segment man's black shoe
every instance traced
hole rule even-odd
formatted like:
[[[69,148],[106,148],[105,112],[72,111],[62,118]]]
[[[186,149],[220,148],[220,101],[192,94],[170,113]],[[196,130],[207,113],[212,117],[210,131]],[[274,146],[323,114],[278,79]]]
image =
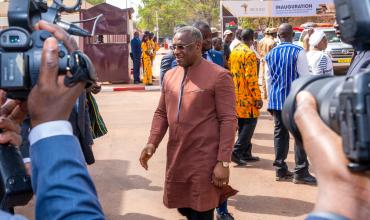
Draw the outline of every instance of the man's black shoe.
[[[315,177],[308,173],[306,174],[302,176],[303,175],[294,174],[293,183],[298,184],[316,185],[317,185],[317,181]]]
[[[293,178],[294,173],[293,175],[293,173],[287,170],[288,171],[286,171],[282,174],[278,174],[277,172],[276,176],[276,181],[291,181]]]
[[[255,162],[260,160],[260,158],[256,156],[244,156],[242,159],[247,162]]]
[[[234,217],[229,213],[223,214],[221,215],[217,213],[216,216],[217,220],[234,220]]]
[[[241,158],[241,157],[234,153],[232,153],[232,159],[231,157],[232,162],[233,162],[240,166],[244,166],[247,165],[247,162],[242,159]]]

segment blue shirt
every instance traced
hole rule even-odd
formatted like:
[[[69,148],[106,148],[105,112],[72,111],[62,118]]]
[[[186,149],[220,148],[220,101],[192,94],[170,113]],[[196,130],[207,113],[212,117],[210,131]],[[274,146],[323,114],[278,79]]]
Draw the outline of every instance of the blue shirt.
[[[297,79],[301,75],[309,75],[308,69],[307,58],[305,53],[302,47],[295,45],[291,43],[282,43],[276,47],[269,52],[265,57],[267,69],[266,77],[268,82],[268,110],[282,110],[285,101],[290,92],[293,81]]]
[[[135,37],[135,38],[132,39],[130,44],[131,46],[131,51],[134,59],[140,59],[141,57],[142,52],[141,47],[141,41],[140,39]]]

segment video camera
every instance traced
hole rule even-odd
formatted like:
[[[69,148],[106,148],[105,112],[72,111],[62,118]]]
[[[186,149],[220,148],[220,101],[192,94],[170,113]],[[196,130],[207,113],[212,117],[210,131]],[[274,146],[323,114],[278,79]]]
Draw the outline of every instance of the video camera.
[[[61,12],[74,12],[80,10],[81,0],[76,0],[72,6],[63,4],[63,0],[54,0],[52,5],[49,7],[46,0],[9,0],[8,17],[9,28],[5,29],[0,32],[0,88],[6,91],[8,97],[14,99],[25,100],[32,88],[37,82],[40,70],[42,49],[46,39],[53,36],[51,33],[41,30],[34,30],[34,25],[41,20],[56,24],[63,28],[71,35],[86,36],[90,36],[94,35],[96,23],[101,16],[83,21],[79,21],[75,23],[95,20],[94,28],[91,34],[85,30],[72,23],[66,22],[61,19]],[[15,206],[27,204],[33,196],[30,178],[26,172],[19,150],[13,146],[9,145],[0,145],[0,208],[5,210]],[[87,87],[96,81],[96,77],[95,68],[88,57],[80,51],[76,51],[70,54],[62,42],[59,42],[59,74],[65,74],[69,71],[72,76],[66,76],[64,84],[70,87],[81,81],[87,82]]]
[[[352,76],[344,77],[317,76],[303,77],[295,81],[291,91],[283,107],[283,121],[285,125],[298,141],[301,142],[301,136],[297,127],[294,121],[294,115],[296,108],[296,96],[299,92],[304,90],[310,92],[316,99],[318,106],[318,111],[323,121],[334,131],[342,137],[343,141],[343,149],[349,161],[348,168],[352,171],[357,172],[370,170],[370,64],[370,60],[363,64],[360,72],[356,73]],[[367,48],[370,44],[370,4],[370,0],[361,1],[361,5],[357,0],[335,0],[336,12],[336,18],[340,28],[343,40],[361,48]]]
[[[52,5],[49,8],[46,0],[9,0],[8,18],[9,28],[0,32],[0,88],[6,91],[9,98],[23,100],[27,98],[28,94],[32,88],[37,82],[41,61],[41,54],[44,42],[47,38],[52,37],[51,33],[41,30],[36,31],[32,27],[40,20],[44,20],[59,25],[72,35],[85,36],[92,36],[89,32],[72,23],[66,22],[60,19],[62,12],[72,12],[80,10],[81,0],[76,0],[75,5],[69,7],[64,5],[62,0],[54,0]],[[69,70],[72,74],[72,77],[66,77],[65,86],[72,86],[80,81],[84,81],[91,85],[96,79],[96,75],[94,67],[88,57],[79,50],[70,54],[62,42],[59,42],[59,74],[65,75]]]

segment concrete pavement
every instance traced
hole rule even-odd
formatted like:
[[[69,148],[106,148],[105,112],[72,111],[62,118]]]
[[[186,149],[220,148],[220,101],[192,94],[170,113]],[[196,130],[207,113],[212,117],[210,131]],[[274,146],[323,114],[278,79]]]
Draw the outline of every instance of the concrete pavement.
[[[100,93],[97,98],[101,112],[107,124],[109,133],[105,136],[95,141],[94,150],[97,162],[88,168],[95,182],[101,203],[108,219],[117,220],[175,220],[184,219],[176,211],[165,208],[162,202],[163,188],[166,159],[166,136],[156,153],[149,163],[149,170],[145,171],[140,165],[138,161],[141,150],[145,146],[149,132],[153,113],[157,105],[160,93],[156,92],[129,91],[114,93]],[[229,200],[229,209],[234,215],[236,220],[257,219],[303,219],[313,208],[317,191],[316,187],[304,185],[296,185],[290,182],[276,182],[272,162],[274,157],[273,140],[273,122],[271,117],[264,111],[258,122],[253,141],[253,153],[260,157],[261,161],[254,163],[249,163],[247,167],[231,167],[231,185],[241,192]],[[28,206],[16,209],[17,213],[25,214],[28,218],[33,219],[33,201]],[[293,143],[290,149],[288,160],[289,168],[294,169]]]

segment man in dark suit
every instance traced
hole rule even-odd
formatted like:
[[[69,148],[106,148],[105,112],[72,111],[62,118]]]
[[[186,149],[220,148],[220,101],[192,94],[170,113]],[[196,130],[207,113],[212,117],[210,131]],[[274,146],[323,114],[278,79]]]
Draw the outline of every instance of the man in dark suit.
[[[141,42],[139,34],[140,33],[136,31],[134,34],[134,38],[132,39],[130,43],[131,47],[131,51],[134,68],[134,84],[139,84],[140,82],[140,73],[141,57],[142,53],[141,46]]]
[[[208,24],[204,22],[199,21],[192,25],[196,28],[200,30],[203,36],[202,53],[202,57],[207,60],[217,64],[223,67],[224,67],[224,62],[223,58],[222,53],[213,49],[212,48],[212,33],[210,28]]]
[[[160,80],[161,86],[163,81],[166,72],[171,69],[173,68],[173,62],[175,61],[175,57],[172,48],[167,54],[162,57],[160,68]]]
[[[78,139],[80,143],[85,160],[88,165],[95,163],[95,158],[92,150],[93,142],[92,132],[90,118],[87,105],[86,90],[84,90],[78,98],[72,110],[71,114],[69,118],[69,122],[71,123],[73,129],[73,133]]]

